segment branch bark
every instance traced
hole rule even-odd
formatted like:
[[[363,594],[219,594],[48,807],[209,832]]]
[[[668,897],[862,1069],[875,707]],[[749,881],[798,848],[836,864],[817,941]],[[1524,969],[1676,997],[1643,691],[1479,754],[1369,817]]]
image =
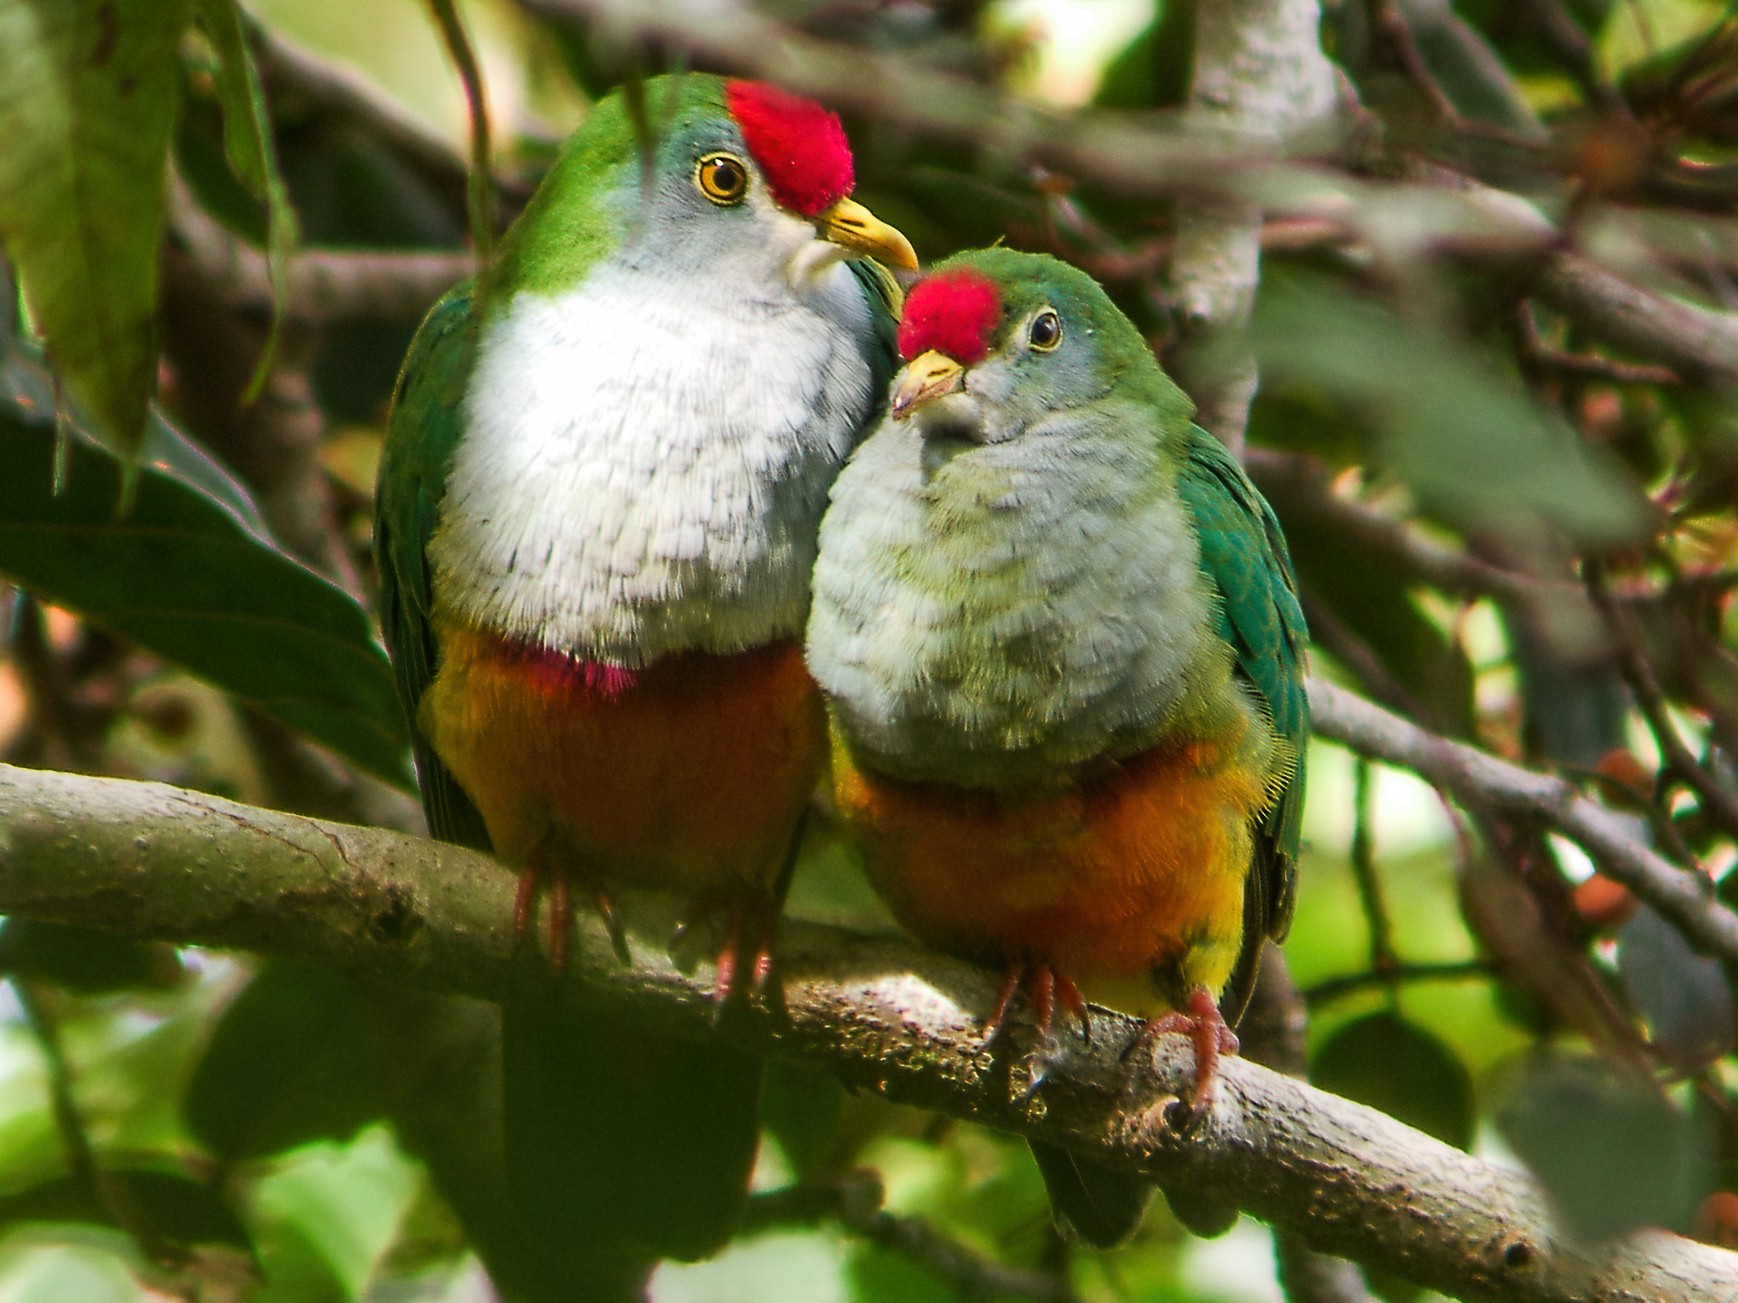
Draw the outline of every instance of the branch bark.
[[[978,1018],[994,998],[994,975],[898,941],[792,920],[781,931],[784,1013],[733,1016],[714,1029],[710,973],[681,973],[652,938],[668,937],[674,911],[666,901],[636,896],[622,902],[636,943],[636,966],[619,966],[598,920],[580,919],[569,972],[553,979],[535,953],[515,953],[511,924],[513,876],[482,855],[396,833],[306,820],[155,784],[0,768],[0,911],[145,937],[295,956],[393,982],[491,998],[536,998],[606,1009],[676,1036],[722,1036],[747,1049],[801,1058],[832,1070],[849,1085],[990,1126],[1080,1148],[1163,1180],[1171,1189],[1232,1192],[1243,1207],[1320,1250],[1366,1261],[1467,1300],[1604,1303],[1640,1297],[1672,1303],[1738,1296],[1738,1255],[1651,1230],[1601,1248],[1577,1246],[1553,1230],[1543,1195],[1529,1178],[1449,1148],[1382,1115],[1240,1059],[1224,1063],[1212,1115],[1187,1136],[1170,1129],[1163,1106],[1190,1086],[1193,1055],[1176,1037],[1163,1037],[1150,1062],[1120,1063],[1135,1020],[1103,1011],[1092,1046],[1077,1045],[1030,1096],[1021,1064],[984,1051]]]
[[[1307,683],[1315,731],[1363,755],[1414,770],[1433,785],[1473,807],[1553,828],[1579,844],[1608,876],[1620,882],[1670,920],[1698,951],[1738,965],[1738,915],[1715,899],[1707,877],[1675,865],[1635,839],[1617,816],[1561,778],[1529,770],[1467,745],[1428,732],[1403,717],[1314,676]]]
[[[1333,118],[1336,97],[1335,72],[1320,48],[1318,0],[1199,0],[1196,6],[1194,66],[1188,110],[1191,126],[1231,141],[1245,140],[1276,151],[1285,138],[1299,136]],[[1183,195],[1178,201],[1172,275],[1181,338],[1172,359],[1179,381],[1196,401],[1199,422],[1239,455],[1258,378],[1254,354],[1243,340],[1258,283],[1263,215],[1261,203],[1249,197]]]

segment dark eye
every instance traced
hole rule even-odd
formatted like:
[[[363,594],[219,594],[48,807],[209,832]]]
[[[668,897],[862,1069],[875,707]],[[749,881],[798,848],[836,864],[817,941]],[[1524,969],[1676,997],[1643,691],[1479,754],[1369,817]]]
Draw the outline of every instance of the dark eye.
[[[704,195],[714,203],[727,206],[740,202],[746,193],[748,184],[748,170],[742,160],[730,153],[714,153],[701,158],[696,166],[695,183]]]
[[[1061,320],[1055,309],[1046,308],[1034,318],[1029,329],[1029,342],[1033,350],[1045,352],[1052,351],[1060,345],[1063,332]]]

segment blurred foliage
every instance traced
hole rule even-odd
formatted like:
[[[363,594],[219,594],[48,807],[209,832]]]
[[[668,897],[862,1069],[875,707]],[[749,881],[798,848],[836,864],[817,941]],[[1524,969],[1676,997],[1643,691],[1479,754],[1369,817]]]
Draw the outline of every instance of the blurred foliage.
[[[1317,642],[1314,664],[1437,730],[1584,780],[1665,854],[1738,894],[1730,804],[1738,787],[1738,420],[1732,394],[1662,351],[1637,355],[1536,292],[1549,248],[1515,249],[1415,176],[1462,177],[1524,196],[1552,222],[1556,247],[1600,254],[1638,286],[1713,310],[1738,311],[1738,24],[1719,0],[1328,0],[1321,33],[1364,113],[1343,149],[1255,178],[1273,210],[1252,339],[1264,371],[1249,427],[1253,470],[1286,523]],[[414,313],[372,310],[301,319],[281,301],[290,246],[376,252],[459,248],[466,226],[457,87],[417,4],[0,0],[0,234],[19,292],[0,295],[0,572],[15,585],[0,672],[0,745],[7,760],[176,781],[344,818],[404,820],[405,728],[369,621],[366,474]],[[465,1153],[438,1150],[441,1133],[481,1144],[494,1121],[467,1095],[485,1057],[467,1028],[383,1023],[347,981],[301,967],[187,953],[15,921],[0,932],[0,973],[13,985],[0,1035],[0,1300],[485,1298]],[[1355,785],[1347,756],[1319,743],[1311,759],[1307,854],[1288,960],[1311,1008],[1311,1067],[1323,1084],[1476,1151],[1502,1141],[1541,1176],[1577,1234],[1600,1237],[1646,1222],[1706,1232],[1738,1186],[1730,977],[1618,889],[1572,890],[1590,871],[1574,848],[1442,803],[1412,778],[1377,769],[1361,846],[1353,848]],[[1155,1206],[1133,1245],[1088,1256],[1057,1238],[1023,1144],[845,1092],[833,1079],[781,1064],[764,1089],[760,1218],[717,1260],[659,1271],[655,1299],[961,1299],[939,1259],[873,1239],[837,1205],[869,1188],[959,1250],[1067,1282],[1080,1298],[1228,1302],[1276,1297],[1257,1228],[1203,1246]],[[931,257],[998,240],[1071,258],[1098,275],[1166,357],[1179,336],[1169,285],[1173,207],[1150,176],[1027,166],[994,122],[976,140],[896,126],[860,93],[847,113],[862,198]],[[510,216],[587,103],[623,78],[705,61],[625,31],[552,20],[531,0],[477,0],[460,9],[481,36],[497,144],[496,201]],[[1056,57],[1031,4],[920,0],[894,5],[769,0],[753,8],[809,39],[855,47],[982,86],[1027,95]],[[1090,124],[1172,126],[1188,92],[1194,5],[1156,0],[1145,28],[1102,69],[1061,69]],[[250,409],[288,452],[246,464],[215,409],[221,369],[181,347],[158,357],[159,293],[302,393],[302,410]],[[791,903],[797,913],[872,928],[888,922],[834,833],[813,831]],[[296,457],[315,458],[336,559],[324,575],[273,537],[281,481]],[[217,237],[252,251],[281,299],[270,308],[183,256]],[[1479,901],[1524,900],[1533,946],[1494,934]],[[1589,1019],[1620,1025],[1642,1064],[1593,1058]]]

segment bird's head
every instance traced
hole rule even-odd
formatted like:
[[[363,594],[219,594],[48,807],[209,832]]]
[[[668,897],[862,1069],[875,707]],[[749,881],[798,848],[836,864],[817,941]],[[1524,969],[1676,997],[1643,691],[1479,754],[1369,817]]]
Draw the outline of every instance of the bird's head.
[[[993,248],[961,254],[941,262],[908,292],[897,340],[904,365],[894,383],[889,414],[894,422],[912,422],[923,435],[992,445],[1015,439],[1034,427],[1110,401],[1134,401],[1187,412],[1187,401],[1162,373],[1140,333],[1088,274],[1047,255]]]
[[[609,253],[637,266],[701,279],[782,277],[800,291],[829,265],[851,254],[868,255],[892,267],[914,271],[917,257],[905,237],[851,198],[855,166],[840,120],[821,105],[768,84],[697,74],[674,74],[644,81],[637,97],[620,90],[598,102],[504,244],[498,275],[505,286],[549,285],[575,279],[602,256]]]

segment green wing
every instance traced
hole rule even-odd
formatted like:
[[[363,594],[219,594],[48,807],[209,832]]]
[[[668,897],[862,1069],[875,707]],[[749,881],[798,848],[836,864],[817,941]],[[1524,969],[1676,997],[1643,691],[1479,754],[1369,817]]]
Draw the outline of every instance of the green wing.
[[[476,328],[471,312],[471,289],[467,283],[451,291],[432,308],[419,329],[400,374],[382,458],[376,504],[374,542],[381,583],[381,623],[395,673],[401,703],[410,722],[423,805],[433,837],[483,850],[491,849],[482,818],[417,729],[417,707],[435,672],[437,650],[431,621],[432,583],[426,552],[454,449],[462,433],[461,405],[475,350]]]
[[[1178,488],[1194,519],[1200,539],[1202,572],[1217,595],[1218,633],[1234,647],[1238,672],[1265,704],[1277,733],[1291,748],[1292,762],[1258,833],[1255,860],[1246,890],[1244,948],[1224,1002],[1232,1020],[1249,998],[1262,938],[1284,939],[1293,908],[1304,788],[1303,766],[1309,731],[1308,705],[1302,681],[1307,632],[1286,543],[1271,508],[1226,449],[1208,433],[1192,426]]]

